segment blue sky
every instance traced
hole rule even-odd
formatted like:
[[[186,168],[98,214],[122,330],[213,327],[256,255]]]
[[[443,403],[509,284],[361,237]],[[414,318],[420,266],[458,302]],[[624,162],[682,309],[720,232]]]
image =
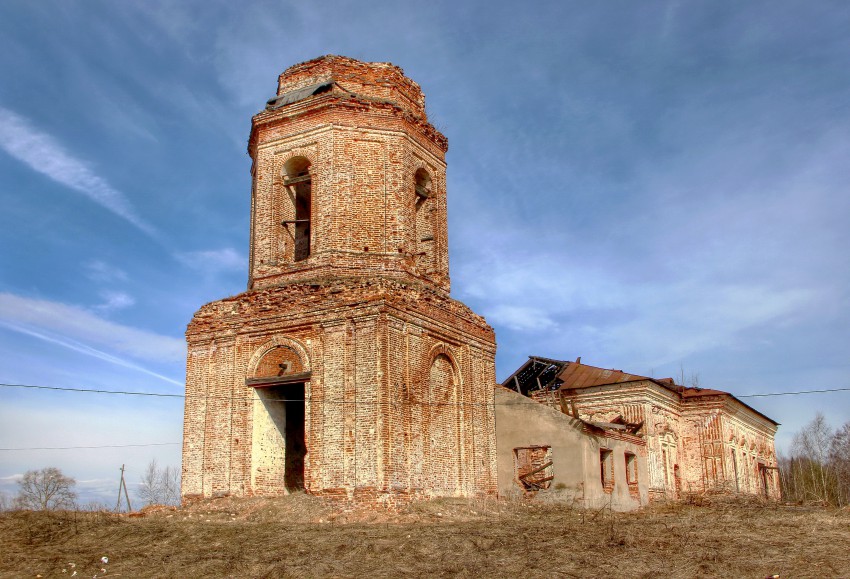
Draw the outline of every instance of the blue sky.
[[[532,353],[661,377],[698,374],[701,385],[745,394],[850,387],[850,226],[850,35],[850,5],[843,2],[540,2],[523,5],[503,2],[206,2],[6,0],[0,9],[0,382],[179,394],[183,390],[185,325],[202,304],[246,289],[250,161],[245,150],[251,118],[275,92],[277,75],[292,64],[329,53],[397,64],[425,90],[430,119],[447,137],[452,294],[486,317],[498,334],[497,376],[501,381]],[[0,448],[174,443],[182,440],[181,400],[0,388]],[[178,466],[180,445],[58,451],[0,451],[0,489],[13,494],[15,476],[31,468],[56,465],[79,480],[83,497],[114,500],[122,462],[133,485],[150,459]],[[777,443],[786,449],[792,433],[821,410],[835,427],[850,419],[850,392],[745,400],[783,424]]]

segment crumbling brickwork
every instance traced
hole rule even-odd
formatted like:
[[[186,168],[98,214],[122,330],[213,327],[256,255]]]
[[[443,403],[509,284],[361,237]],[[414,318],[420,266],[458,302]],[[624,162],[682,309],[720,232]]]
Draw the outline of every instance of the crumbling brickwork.
[[[576,390],[567,393],[576,404],[580,417],[589,421],[606,422],[622,417],[630,423],[643,423],[642,431],[647,441],[651,498],[678,498],[684,493],[711,492],[734,492],[780,498],[774,443],[775,424],[754,412],[721,391],[698,396],[684,397],[651,381],[640,381],[630,383]]]
[[[719,492],[751,494],[780,499],[774,439],[778,424],[725,392],[711,389],[683,387],[668,379],[659,380],[579,363],[533,358],[505,382],[505,386],[521,391],[537,401],[594,424],[618,424],[638,434],[646,440],[650,499],[680,498],[683,493]],[[529,391],[521,382],[533,382]]]
[[[530,398],[501,386],[495,387],[499,496],[537,497],[549,501],[560,501],[575,506],[597,509],[607,508],[619,511],[633,510],[647,504],[649,500],[648,489],[646,440],[616,424],[595,425],[564,413],[558,408],[538,403]]]
[[[428,123],[421,88],[394,65],[327,56],[292,67],[280,76],[277,94],[253,120],[249,144],[253,167],[250,263],[248,292],[203,306],[189,325],[183,460],[183,495],[277,495],[300,487],[312,493],[368,501],[392,501],[417,496],[468,496],[496,493],[493,397],[495,340],[492,328],[464,305],[450,298],[445,179],[446,138]]]

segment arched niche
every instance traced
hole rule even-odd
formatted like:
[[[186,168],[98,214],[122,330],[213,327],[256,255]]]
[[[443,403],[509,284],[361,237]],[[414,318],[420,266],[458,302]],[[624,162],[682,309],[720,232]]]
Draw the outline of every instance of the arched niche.
[[[460,488],[460,478],[462,458],[460,425],[462,414],[461,410],[460,377],[456,363],[446,348],[436,348],[432,352],[427,376],[426,425],[426,448],[427,480],[432,493],[445,496],[456,494]]]

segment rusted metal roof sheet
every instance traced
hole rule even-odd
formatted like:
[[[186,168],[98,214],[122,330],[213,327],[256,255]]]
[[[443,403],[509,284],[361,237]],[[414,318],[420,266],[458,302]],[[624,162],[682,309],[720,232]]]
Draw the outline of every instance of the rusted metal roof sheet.
[[[529,397],[531,392],[539,389],[564,391],[642,381],[650,381],[680,396],[682,401],[697,399],[710,396],[723,396],[736,401],[755,413],[773,423],[778,423],[727,392],[708,388],[694,388],[677,385],[671,377],[658,379],[624,372],[620,370],[599,368],[580,363],[580,357],[575,362],[530,356],[528,360],[501,385]]]
[[[563,381],[562,389],[575,389],[627,382],[631,382],[643,380],[653,380],[648,377],[626,373],[620,370],[606,369],[591,366],[575,362],[567,362],[565,366],[558,375],[558,378]]]
[[[334,80],[330,80],[292,91],[283,94],[272,98],[267,101],[266,110],[272,110],[280,108],[287,105],[330,90],[334,84]]]
[[[648,377],[626,373],[619,370],[609,370],[586,365],[579,362],[565,362],[563,368],[558,375],[558,379],[563,382],[559,390],[571,390],[647,380],[657,384],[679,395],[683,401],[690,400],[711,396],[724,396],[736,401],[760,416],[775,424],[779,423],[743,402],[730,393],[710,388],[694,388],[677,385],[672,378],[655,379]]]
[[[702,397],[715,396],[722,396],[728,399],[734,400],[756,414],[776,425],[781,424],[742,401],[730,393],[718,390],[705,388],[690,388],[680,387],[679,392],[684,402],[691,400],[696,400]]]

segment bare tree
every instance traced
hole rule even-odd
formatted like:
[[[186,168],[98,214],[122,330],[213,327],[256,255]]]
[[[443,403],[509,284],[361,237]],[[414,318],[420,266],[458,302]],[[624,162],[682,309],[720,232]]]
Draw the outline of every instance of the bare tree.
[[[794,435],[790,457],[780,457],[779,463],[783,493],[786,499],[804,502],[811,501],[838,506],[850,504],[850,421],[837,431],[832,429],[822,414],[818,413],[813,420]]]
[[[806,459],[804,468],[808,467],[809,483],[806,492],[812,499],[826,503],[833,503],[834,486],[832,482],[833,474],[828,459],[829,450],[833,436],[833,431],[822,413],[818,412],[813,420],[794,436],[792,444],[792,449],[797,456]]]
[[[153,458],[146,468],[142,476],[142,482],[136,494],[147,504],[177,505],[180,501],[180,476],[179,471],[176,467],[168,466],[161,469]]]
[[[8,511],[11,507],[11,502],[9,497],[6,492],[0,491],[0,512]]]
[[[48,467],[40,470],[31,470],[26,472],[18,483],[20,489],[14,503],[17,508],[31,510],[52,510],[73,508],[77,496],[73,489],[76,484],[75,479],[63,475],[61,471],[54,467]]]
[[[164,469],[162,476],[164,503],[170,505],[179,505],[181,498],[181,480],[179,467],[169,466]]]
[[[850,504],[850,422],[847,422],[838,430],[834,433],[829,452],[829,459],[835,470],[839,485],[839,504]]]

